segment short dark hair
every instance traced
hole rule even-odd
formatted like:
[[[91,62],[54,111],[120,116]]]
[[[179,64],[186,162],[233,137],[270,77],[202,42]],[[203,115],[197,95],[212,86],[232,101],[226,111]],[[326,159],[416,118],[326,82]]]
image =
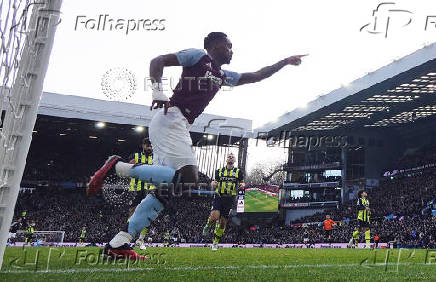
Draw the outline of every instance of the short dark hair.
[[[146,145],[151,146],[151,143],[148,137],[144,137],[146,138],[143,138],[141,146],[142,145]]]
[[[366,192],[363,190],[364,189],[358,191],[358,197],[361,198],[363,192]]]
[[[211,46],[212,42],[218,39],[223,39],[227,37],[227,36],[225,33],[221,32],[210,32],[207,37],[204,38],[204,49],[209,49]]]

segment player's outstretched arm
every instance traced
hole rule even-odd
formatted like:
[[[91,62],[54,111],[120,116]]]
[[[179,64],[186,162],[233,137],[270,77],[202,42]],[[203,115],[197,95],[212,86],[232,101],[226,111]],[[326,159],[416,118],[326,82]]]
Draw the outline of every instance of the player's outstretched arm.
[[[301,64],[301,58],[307,55],[295,55],[282,60],[273,65],[265,67],[255,72],[242,73],[240,78],[236,86],[252,83],[258,82],[264,79],[269,77],[287,65],[293,65],[297,66]]]
[[[169,105],[169,100],[167,96],[163,93],[162,80],[163,71],[164,67],[169,66],[181,66],[175,54],[168,54],[166,55],[162,55],[155,58],[150,62],[150,76],[152,81],[153,99],[150,109],[155,109],[164,107],[165,115]]]

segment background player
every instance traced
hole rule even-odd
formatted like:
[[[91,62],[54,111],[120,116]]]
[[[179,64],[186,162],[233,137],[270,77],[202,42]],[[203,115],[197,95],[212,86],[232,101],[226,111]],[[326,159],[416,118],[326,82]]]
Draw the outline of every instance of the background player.
[[[27,224],[25,238],[25,244],[26,246],[29,242],[29,245],[32,245],[32,243],[34,240],[34,235],[35,229],[34,231],[35,223],[34,221],[29,221]]]
[[[359,227],[356,226],[353,231],[352,237],[349,242],[348,246],[351,248],[357,248],[358,246],[360,234]]]
[[[360,232],[364,231],[365,232],[365,236],[366,248],[370,248],[370,242],[371,238],[370,231],[370,214],[369,201],[367,198],[367,194],[365,191],[361,190],[358,193],[357,210],[358,210],[357,214],[357,218],[359,229],[359,233],[355,233],[358,231],[353,231],[353,236],[350,241],[355,239],[355,237],[360,235]]]
[[[236,200],[239,189],[243,189],[245,185],[243,182],[244,177],[243,172],[238,168],[234,166],[236,160],[234,155],[231,152],[227,157],[226,166],[215,171],[215,180],[211,183],[212,189],[216,189],[216,193],[213,201],[212,210],[206,224],[203,229],[203,236],[207,235],[211,226],[215,224],[214,238],[213,241],[212,250],[216,251],[218,248],[218,244],[224,232],[229,214]]]
[[[309,231],[307,227],[304,227],[303,238],[303,244],[307,245],[306,246],[306,248],[309,248],[310,246],[310,235]]]
[[[20,217],[16,220],[18,221],[13,222],[10,227],[8,241],[7,241],[9,245],[14,244],[15,244],[17,233],[19,231],[24,229],[24,227],[23,222],[21,217]]]
[[[83,226],[79,237],[78,243],[81,245],[85,242],[86,238],[86,235],[87,231],[85,226]]]
[[[108,159],[101,169],[96,172],[89,183],[87,190],[88,195],[95,194],[102,186],[107,175],[116,172],[119,176],[132,177],[147,181],[151,180],[159,188],[157,192],[148,194],[146,198],[138,205],[128,224],[127,231],[118,233],[111,241],[107,247],[107,251],[122,256],[132,257],[138,255],[132,250],[128,248],[129,244],[138,233],[155,219],[168,203],[171,193],[167,190],[161,189],[160,184],[164,182],[176,184],[183,183],[184,188],[190,184],[196,185],[198,181],[198,165],[192,145],[189,129],[194,120],[202,113],[208,104],[223,85],[237,86],[257,82],[269,77],[287,65],[300,65],[302,55],[288,57],[270,66],[265,67],[256,72],[240,73],[222,70],[220,66],[230,63],[233,55],[231,42],[223,32],[211,32],[204,40],[204,49],[187,49],[176,53],[158,56],[150,62],[150,76],[152,81],[153,97],[151,108],[162,108],[153,117],[149,127],[149,134],[154,153],[154,162],[160,165],[146,166],[134,166],[120,161],[121,157],[113,156]],[[164,94],[162,80],[163,68],[172,66],[183,66],[181,78],[170,99]]]

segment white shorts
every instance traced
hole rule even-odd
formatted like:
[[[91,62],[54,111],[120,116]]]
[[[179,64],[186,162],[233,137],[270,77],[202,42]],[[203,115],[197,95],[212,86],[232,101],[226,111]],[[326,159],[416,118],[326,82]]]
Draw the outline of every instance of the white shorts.
[[[188,165],[198,166],[197,160],[192,145],[192,140],[189,131],[190,125],[185,117],[184,117],[179,108],[175,107],[170,107],[166,116],[165,114],[164,116],[163,109],[159,109],[152,119],[149,128],[149,137],[153,147],[153,163],[156,164],[168,166],[176,170]]]

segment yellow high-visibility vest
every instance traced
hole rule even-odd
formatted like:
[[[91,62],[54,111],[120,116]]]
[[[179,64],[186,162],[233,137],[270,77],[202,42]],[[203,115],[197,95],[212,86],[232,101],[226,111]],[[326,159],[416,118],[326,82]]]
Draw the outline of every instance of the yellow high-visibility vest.
[[[156,188],[151,184],[147,183],[135,178],[131,178],[129,191],[140,191],[143,189],[150,190]],[[141,153],[135,153],[134,156],[135,164],[139,164],[139,163],[143,164],[152,165],[153,164],[152,155],[146,156],[145,154]]]

